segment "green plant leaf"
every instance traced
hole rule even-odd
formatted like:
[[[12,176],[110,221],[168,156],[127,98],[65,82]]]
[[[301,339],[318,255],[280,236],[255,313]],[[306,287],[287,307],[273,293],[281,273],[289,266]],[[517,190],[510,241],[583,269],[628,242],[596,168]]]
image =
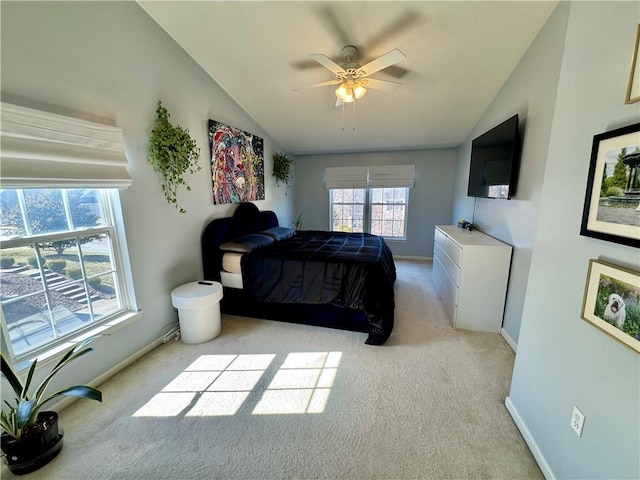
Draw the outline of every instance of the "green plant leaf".
[[[10,365],[5,357],[4,353],[0,352],[1,360],[1,373],[5,376],[12,388],[16,396],[21,397],[22,395],[23,387],[21,382],[11,366]]]
[[[276,185],[285,184],[288,190],[289,185],[289,181],[291,174],[291,167],[294,163],[294,158],[289,158],[286,154],[277,152],[272,155],[273,161],[273,171],[272,175],[276,180]],[[285,195],[287,193],[285,190]]]
[[[16,410],[16,426],[22,428],[22,426],[29,425],[29,421],[36,406],[35,401],[26,400],[22,400],[19,404]]]
[[[34,372],[35,372],[37,364],[37,360],[36,358],[31,365],[26,378],[20,397],[22,399],[28,400],[28,390],[32,380]]]
[[[168,203],[173,205],[182,213],[187,212],[177,203],[177,192],[178,186],[183,185],[190,189],[183,177],[187,171],[191,174],[201,171],[201,166],[197,164],[200,150],[195,142],[190,136],[188,130],[181,127],[172,125],[169,121],[170,113],[163,107],[159,101],[156,111],[157,117],[149,139],[147,159],[154,169],[163,176],[162,190]]]
[[[60,396],[71,396],[99,401],[102,402],[102,393],[98,390],[92,387],[79,385],[64,388],[52,394],[39,403],[36,410],[32,411],[31,416],[37,416],[37,414],[44,405],[49,402]]]

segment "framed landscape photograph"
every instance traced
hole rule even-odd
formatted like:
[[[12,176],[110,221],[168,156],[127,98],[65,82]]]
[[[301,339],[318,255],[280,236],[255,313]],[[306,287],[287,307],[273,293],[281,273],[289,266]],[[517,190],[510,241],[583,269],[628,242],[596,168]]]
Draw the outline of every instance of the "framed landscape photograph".
[[[591,237],[636,247],[640,247],[640,123],[594,135],[590,165],[580,234]]]
[[[640,272],[618,266],[606,262],[590,259],[581,316],[582,318],[613,338],[636,352],[640,354]]]

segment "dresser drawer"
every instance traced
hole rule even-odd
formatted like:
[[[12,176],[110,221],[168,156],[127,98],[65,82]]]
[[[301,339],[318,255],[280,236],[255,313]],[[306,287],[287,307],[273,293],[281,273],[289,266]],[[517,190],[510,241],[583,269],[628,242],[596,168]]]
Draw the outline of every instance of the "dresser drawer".
[[[438,260],[442,266],[444,270],[455,283],[457,285],[459,285],[460,277],[460,268],[450,257],[440,245],[437,242],[434,246],[434,259]]]
[[[455,306],[458,302],[458,294],[459,288],[449,276],[446,272],[442,276],[441,285],[442,295],[449,297],[452,301]]]
[[[449,257],[453,260],[456,265],[461,266],[462,258],[462,248],[457,244],[450,238],[446,236],[446,242],[442,244],[442,247]]]
[[[432,281],[434,285],[436,291],[440,296],[441,294],[442,281],[444,274],[444,270],[439,260],[435,257],[433,258],[432,277]]]
[[[447,235],[445,234],[437,228],[436,228],[434,237],[435,243],[439,245],[455,263],[459,266],[461,266],[462,256],[462,248]]]
[[[440,245],[441,246],[445,244],[449,239],[442,231],[437,228],[435,230],[434,237],[435,243]]]
[[[451,297],[449,297],[445,292],[440,296],[442,304],[447,315],[453,327],[455,327],[456,323],[457,307],[455,303]]]

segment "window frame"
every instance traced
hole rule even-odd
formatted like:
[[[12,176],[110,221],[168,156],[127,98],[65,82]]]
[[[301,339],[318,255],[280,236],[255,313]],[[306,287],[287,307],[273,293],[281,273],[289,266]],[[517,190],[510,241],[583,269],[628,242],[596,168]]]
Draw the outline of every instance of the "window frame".
[[[348,188],[329,188],[329,225],[332,232],[334,227],[333,216],[334,197],[333,192],[337,190],[364,190],[364,203],[343,203],[343,205],[363,205],[363,233],[371,233],[373,212],[372,211],[374,205],[373,198],[373,190],[380,189],[380,190],[389,189],[404,189],[406,201],[401,205],[404,205],[404,217],[403,221],[404,227],[403,232],[404,236],[387,236],[381,235],[385,240],[394,241],[406,241],[407,235],[407,225],[409,202],[409,193],[410,187],[362,187]],[[375,205],[380,205],[384,206],[389,204],[381,203],[375,203]],[[393,202],[391,205],[400,205]]]
[[[54,241],[83,238],[104,234],[109,236],[111,269],[96,275],[83,275],[82,281],[76,282],[86,290],[90,278],[108,274],[113,274],[118,285],[114,285],[120,307],[98,319],[94,319],[86,325],[52,339],[44,344],[24,352],[15,354],[3,308],[0,308],[0,321],[2,349],[13,364],[23,368],[35,358],[41,360],[51,358],[70,345],[92,335],[117,329],[138,318],[140,314],[136,302],[131,269],[118,190],[114,188],[96,188],[80,186],[69,187],[39,186],[31,189],[68,190],[89,189],[97,191],[103,225],[86,227],[74,227],[65,198],[62,194],[65,212],[70,223],[70,229],[62,232],[40,233],[28,235],[29,225],[25,229],[25,235],[18,237],[2,240],[1,250],[13,248],[26,247],[37,249],[39,244]],[[46,282],[42,282],[43,293],[47,298],[47,309],[51,318],[49,293],[50,287]],[[5,188],[4,190],[29,190],[29,188]],[[80,253],[83,249],[79,241],[78,248]],[[42,265],[38,265],[38,269],[42,272]]]
[[[373,218],[373,210],[374,206],[379,205],[383,207],[391,205],[393,206],[404,205],[404,215],[402,220],[403,228],[403,236],[389,236],[379,235],[388,240],[406,240],[409,197],[409,187],[368,187],[368,193],[370,198],[369,207],[369,220],[368,224],[369,228],[369,233],[373,230],[372,226]],[[402,203],[390,202],[392,203],[374,202],[374,194],[373,190],[383,190],[382,194],[384,197],[384,190],[389,190],[394,189],[394,200],[395,198],[395,190],[403,189],[405,192],[405,201]],[[391,221],[395,223],[395,220]]]
[[[360,187],[356,188],[338,188],[329,190],[329,224],[332,231],[345,231],[343,230],[333,230],[334,225],[333,216],[333,209],[334,205],[340,205],[345,206],[349,205],[354,206],[362,206],[363,213],[362,224],[362,232],[366,232],[368,221],[368,217],[369,213],[367,207],[367,203],[368,189],[365,187]],[[364,200],[363,202],[334,202],[333,192],[339,190],[350,190],[354,192],[354,198],[355,196],[355,191],[362,191]],[[361,233],[361,232],[352,230],[353,233]]]

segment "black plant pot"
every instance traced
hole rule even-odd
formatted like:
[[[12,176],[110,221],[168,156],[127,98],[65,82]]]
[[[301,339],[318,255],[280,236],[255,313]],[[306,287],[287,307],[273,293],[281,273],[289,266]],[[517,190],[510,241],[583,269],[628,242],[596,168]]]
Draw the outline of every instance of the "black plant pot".
[[[5,460],[10,471],[18,476],[37,470],[52,460],[61,450],[63,443],[63,436],[58,429],[58,413],[51,411],[39,412],[36,422],[33,426],[25,428],[20,442],[5,433],[1,434],[1,448],[5,455]]]

